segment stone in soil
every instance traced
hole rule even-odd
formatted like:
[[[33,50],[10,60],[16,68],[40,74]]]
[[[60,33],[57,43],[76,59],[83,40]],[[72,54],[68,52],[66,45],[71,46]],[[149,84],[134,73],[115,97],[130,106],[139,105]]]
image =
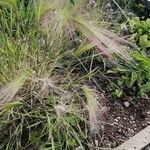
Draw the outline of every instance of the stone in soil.
[[[123,103],[126,108],[128,108],[130,105],[130,103],[126,101]]]

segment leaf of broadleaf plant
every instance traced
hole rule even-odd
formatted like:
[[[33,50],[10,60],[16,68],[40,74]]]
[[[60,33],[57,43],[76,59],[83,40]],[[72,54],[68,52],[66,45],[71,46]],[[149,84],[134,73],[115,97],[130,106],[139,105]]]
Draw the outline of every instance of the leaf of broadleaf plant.
[[[148,40],[148,35],[144,34],[146,35],[141,36],[140,39],[140,44],[143,48],[147,48],[150,47],[150,40]]]
[[[128,86],[129,86],[130,89],[138,78],[138,76],[136,72],[132,72],[130,81]]]
[[[147,82],[146,84],[141,87],[141,91],[142,93],[146,93],[150,92],[150,82]]]

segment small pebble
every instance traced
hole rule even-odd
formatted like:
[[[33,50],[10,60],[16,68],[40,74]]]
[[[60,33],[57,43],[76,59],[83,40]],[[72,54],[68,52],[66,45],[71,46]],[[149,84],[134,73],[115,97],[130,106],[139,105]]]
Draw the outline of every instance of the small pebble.
[[[132,121],[130,121],[130,124],[132,124]]]
[[[148,121],[147,124],[150,125],[150,121]]]
[[[126,101],[123,103],[126,108],[128,108],[130,105],[130,103]]]
[[[123,119],[126,120],[125,116]]]
[[[117,130],[119,131],[117,132],[122,133],[122,130],[120,129]]]
[[[118,125],[118,123],[116,122],[114,122],[114,125]]]
[[[120,118],[122,117],[117,117],[118,120],[122,119]]]
[[[134,128],[134,131],[138,131],[138,129],[136,128]]]
[[[117,117],[116,119],[114,119],[115,122],[119,122],[118,121]]]
[[[131,115],[130,118],[133,122],[134,118],[133,115],[132,117]]]
[[[133,134],[134,132],[134,130],[130,129],[128,131],[129,134]]]
[[[95,140],[95,144],[97,148],[99,142],[97,141],[99,140]]]
[[[134,121],[131,122],[134,124],[136,124],[136,122]]]
[[[145,114],[150,115],[150,111],[149,111]]]

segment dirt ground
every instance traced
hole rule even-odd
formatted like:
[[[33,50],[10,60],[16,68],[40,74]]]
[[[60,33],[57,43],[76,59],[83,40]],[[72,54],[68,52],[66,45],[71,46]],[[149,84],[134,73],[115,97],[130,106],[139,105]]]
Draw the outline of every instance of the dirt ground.
[[[107,98],[107,102],[105,102],[107,109],[107,113],[105,117],[106,120],[104,121],[106,122],[103,126],[102,145],[103,148],[114,148],[124,142],[149,125],[150,125],[150,100],[144,99],[136,99],[128,97],[121,100],[116,100],[115,102],[108,99]]]

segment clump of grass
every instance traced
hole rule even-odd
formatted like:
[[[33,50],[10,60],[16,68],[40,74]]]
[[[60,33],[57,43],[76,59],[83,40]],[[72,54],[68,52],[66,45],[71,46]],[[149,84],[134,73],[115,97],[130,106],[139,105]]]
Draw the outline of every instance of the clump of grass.
[[[127,61],[131,60],[127,53],[123,49],[133,45],[103,28],[100,23],[105,21],[95,15],[98,8],[89,11],[87,0],[77,1],[74,5],[65,0],[52,0],[48,1],[42,0],[30,1],[26,6],[24,0],[20,2],[13,0],[9,0],[8,2],[0,1],[0,17],[4,20],[0,22],[0,40],[2,44],[0,46],[0,103],[1,107],[0,114],[1,119],[0,124],[0,149],[28,149],[31,147],[37,149],[85,149],[89,148],[91,138],[90,129],[92,133],[98,132],[99,126],[96,114],[98,109],[97,102],[93,91],[84,85],[82,92],[81,88],[86,82],[91,81],[98,85],[94,79],[94,75],[100,70],[99,66],[94,67],[94,60],[101,62],[101,54],[109,59],[113,59],[114,53]],[[84,98],[83,94],[86,96],[89,113],[89,119],[85,110],[87,110],[83,102]]]
[[[43,24],[43,28],[47,30],[47,35],[54,35],[55,36],[51,38],[56,41],[60,41],[61,40],[58,40],[65,36],[61,35],[63,34],[73,38],[75,37],[82,41],[81,37],[77,37],[77,36],[75,32],[76,31],[82,32],[79,34],[83,34],[85,39],[86,38],[87,38],[89,42],[94,46],[92,47],[97,47],[100,52],[107,57],[110,58],[113,53],[114,53],[125,59],[129,59],[129,57],[127,53],[123,50],[127,47],[124,46],[133,46],[132,44],[114,35],[113,33],[109,32],[101,26],[97,26],[99,18],[95,15],[95,16],[94,20],[91,20],[90,16],[92,16],[92,18],[95,11],[90,11],[88,14],[88,11],[86,7],[86,1],[82,1],[84,2],[77,2],[80,4],[76,4],[72,9],[64,4],[62,7],[60,7],[53,5],[53,12],[52,10],[46,13],[49,14],[43,19],[44,23]],[[72,32],[65,32],[66,30],[67,29]],[[51,32],[55,32],[53,33],[51,34]],[[83,8],[82,10],[80,9]]]
[[[85,132],[83,127],[86,121],[81,115],[75,107],[72,101],[70,104],[69,101],[64,101],[58,96],[52,95],[54,96],[49,96],[45,102],[40,101],[34,98],[36,105],[32,106],[32,101],[26,101],[26,103],[14,102],[7,104],[3,105],[3,111],[1,111],[1,125],[2,127],[0,131],[1,135],[0,139],[1,143],[0,145],[1,149],[29,149],[30,147],[39,149],[43,149],[47,148],[52,149],[74,149],[80,146],[81,148],[85,147],[85,143],[87,143],[87,133]],[[5,133],[1,131],[5,129]]]

